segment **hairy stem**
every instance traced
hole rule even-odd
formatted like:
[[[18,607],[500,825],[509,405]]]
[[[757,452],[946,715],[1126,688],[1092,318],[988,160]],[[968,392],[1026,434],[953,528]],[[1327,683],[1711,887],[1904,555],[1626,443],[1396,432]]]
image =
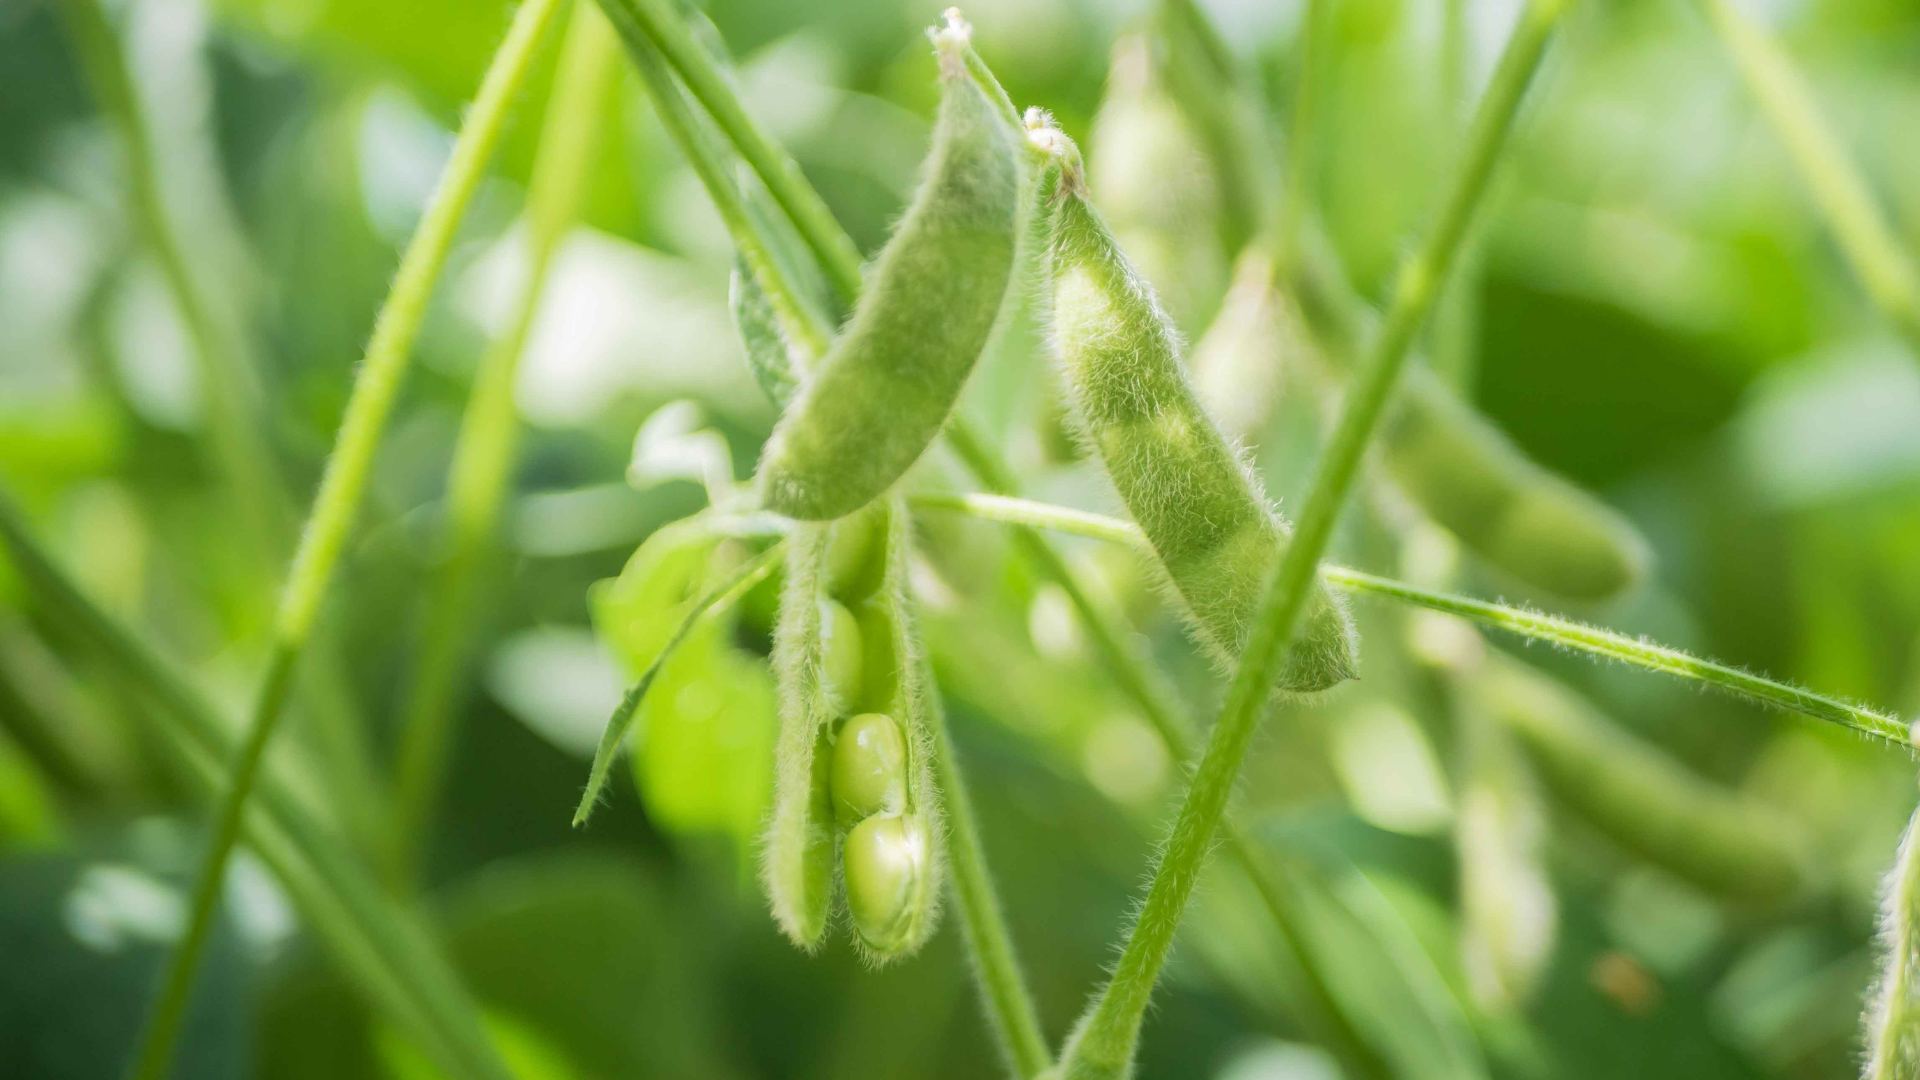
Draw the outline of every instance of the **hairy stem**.
[[[931,697],[934,722],[933,769],[945,801],[947,854],[952,873],[951,882],[987,1014],[1016,1077],[1031,1080],[1051,1065],[1051,1056],[1006,923],[986,859],[974,813],[937,693]]]
[[[1705,12],[1731,53],[1745,83],[1794,162],[1815,203],[1868,295],[1920,360],[1920,272],[1889,226],[1864,179],[1843,150],[1829,125],[1820,116],[1813,93],[1784,50],[1729,0],[1701,0]]]
[[[502,1080],[509,1076],[481,1028],[478,1010],[439,951],[411,914],[383,895],[353,856],[311,820],[280,783],[270,776],[263,779],[259,802],[248,811],[246,829],[249,842],[280,880],[306,920],[368,997],[400,1022],[448,1074]],[[184,776],[211,801],[219,796],[233,742],[215,708],[143,642],[89,600],[32,535],[13,501],[0,491],[0,539],[29,596],[46,615],[84,643],[112,678],[152,707],[131,709],[129,716],[172,753]]]
[[[1435,590],[1323,561],[1319,573],[1326,584],[1350,593],[1377,597],[1460,617],[1531,642],[1538,642],[1676,678],[1759,705],[1832,723],[1884,741],[1911,746],[1910,725],[1893,715],[1687,653],[1682,650],[1563,617]],[[1145,537],[1133,523],[1081,510],[997,495],[929,493],[912,497],[913,506],[955,512],[1029,528],[1045,528],[1148,550]]]
[[[491,556],[500,511],[509,487],[520,431],[513,394],[519,367],[560,244],[575,221],[599,146],[598,134],[616,72],[617,51],[608,26],[595,8],[580,5],[572,12],[526,197],[526,276],[505,330],[478,368],[455,445],[448,478],[446,554],[425,601],[427,624],[403,716],[395,779],[396,884],[413,876],[442,784],[452,731],[457,677],[465,656],[483,569]]]
[[[1396,385],[1412,341],[1440,288],[1513,126],[1518,110],[1565,6],[1562,0],[1535,0],[1524,11],[1477,116],[1464,161],[1433,231],[1400,274],[1387,320],[1363,374],[1352,390],[1315,474],[1296,533],[1272,575],[1228,694],[1226,706],[1208,741],[1142,907],[1113,974],[1067,1048],[1061,1069],[1066,1078],[1124,1076],[1129,1072],[1141,1024],[1183,912],[1229,798],[1249,744],[1317,577],[1317,569],[1373,431]]]
[[[297,661],[307,641],[365,493],[373,459],[411,360],[412,346],[461,217],[478,186],[539,45],[562,5],[560,0],[528,0],[517,12],[503,43],[491,61],[428,206],[401,259],[394,281],[379,314],[276,613],[273,642],[252,715],[217,813],[210,845],[196,882],[187,930],[170,961],[141,1045],[134,1074],[138,1080],[156,1080],[167,1073],[204,944],[215,912],[226,865],[242,828],[245,807],[282,712]]]

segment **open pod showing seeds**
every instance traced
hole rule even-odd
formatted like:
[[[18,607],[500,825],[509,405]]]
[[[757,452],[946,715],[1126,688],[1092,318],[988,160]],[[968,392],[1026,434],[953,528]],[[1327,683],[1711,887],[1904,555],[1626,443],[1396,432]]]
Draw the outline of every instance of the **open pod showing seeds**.
[[[774,648],[781,711],[774,802],[765,845],[763,877],[774,915],[789,939],[809,951],[822,941],[837,898],[841,898],[863,955],[878,964],[915,951],[935,928],[941,868],[941,813],[931,768],[931,702],[907,604],[908,521],[897,501],[887,500],[833,524],[797,526],[791,538]]]

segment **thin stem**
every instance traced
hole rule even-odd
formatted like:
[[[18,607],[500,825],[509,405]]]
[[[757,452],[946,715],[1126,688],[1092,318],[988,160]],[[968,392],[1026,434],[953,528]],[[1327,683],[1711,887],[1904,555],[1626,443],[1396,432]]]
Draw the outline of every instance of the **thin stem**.
[[[1043,526],[1146,547],[1144,535],[1131,523],[994,493],[961,496],[919,495],[911,501],[931,508],[956,510],[1015,523],[1014,543],[1026,559],[1069,598],[1105,669],[1142,712],[1179,765],[1191,766],[1199,739],[1180,702],[1177,691],[1116,614],[1099,604],[1075,568],[1036,529]],[[1364,1077],[1388,1075],[1332,987],[1332,982],[1299,934],[1304,921],[1286,872],[1238,824],[1228,820],[1228,846],[1267,905],[1281,939],[1300,969],[1333,1048]],[[1003,493],[1013,489],[1011,479],[969,428],[952,427],[947,434],[955,451],[984,485]]]
[[[527,274],[506,330],[478,369],[455,445],[448,480],[446,557],[423,607],[428,620],[401,731],[395,782],[396,881],[404,881],[417,871],[420,852],[442,784],[453,725],[457,677],[466,653],[483,569],[491,556],[500,511],[508,490],[520,433],[514,395],[520,364],[559,247],[575,221],[597,153],[604,106],[618,71],[616,44],[609,27],[594,7],[580,6],[573,9],[528,188],[525,212]]]
[[[1513,126],[1520,105],[1564,8],[1564,0],[1535,0],[1524,11],[1476,119],[1467,155],[1436,225],[1414,258],[1401,272],[1387,320],[1363,376],[1351,392],[1315,475],[1297,530],[1270,579],[1220,718],[1212,731],[1148,893],[1113,974],[1065,1052],[1062,1071],[1066,1077],[1123,1076],[1130,1067],[1142,1020],[1183,912],[1229,798],[1248,747],[1317,576],[1317,568],[1373,432],[1396,385],[1410,345],[1441,285]]]
[[[101,105],[120,130],[132,212],[177,310],[199,369],[215,466],[222,473],[261,568],[283,556],[293,537],[289,526],[293,510],[259,403],[257,380],[245,357],[246,346],[237,327],[222,324],[201,275],[197,274],[163,190],[161,157],[117,36],[98,0],[68,0],[63,6],[71,34]],[[375,781],[362,718],[352,706],[331,644],[319,642],[314,650],[322,655],[302,688],[327,781],[359,841],[371,849],[385,841],[376,831],[384,798]]]
[[[515,15],[505,39],[489,65],[435,191],[405,252],[375,325],[280,602],[269,659],[246,735],[218,813],[212,843],[198,876],[186,934],[171,959],[136,1062],[136,1080],[157,1080],[168,1071],[184,1010],[246,804],[285,703],[295,665],[305,645],[365,493],[374,456],[411,360],[412,346],[461,217],[478,186],[539,45],[561,6],[561,0],[527,0]]]
[[[1920,360],[1920,272],[1889,226],[1865,181],[1819,113],[1813,93],[1784,50],[1729,0],[1700,0],[1710,21],[1723,39],[1752,95],[1795,163],[1813,199],[1873,303],[1878,306]]]
[[[1588,655],[1679,678],[1771,708],[1808,716],[1903,746],[1910,746],[1910,725],[1893,716],[1662,645],[1565,618],[1418,587],[1345,567],[1325,566],[1322,577],[1333,586],[1463,617],[1488,627],[1534,641],[1541,641]]]
[[[477,1008],[430,937],[408,913],[380,893],[357,860],[315,823],[272,775],[263,778],[259,801],[248,811],[247,832],[249,842],[278,877],[319,938],[332,948],[347,974],[358,981],[374,1003],[408,1028],[447,1074],[505,1080],[508,1075],[482,1030]],[[87,599],[32,535],[14,502],[0,491],[0,539],[28,594],[45,614],[88,645],[112,677],[153,707],[131,709],[128,716],[172,752],[184,775],[210,800],[219,797],[233,742],[215,708],[142,641]]]
[[[595,753],[586,787],[572,820],[573,827],[583,827],[596,806],[607,782],[611,766],[628,734],[648,691],[664,666],[677,649],[706,618],[725,611],[770,574],[778,564],[785,543],[782,539],[761,552],[695,601],[638,679],[627,690],[609,718]]]
[[[1435,590],[1323,561],[1319,571],[1325,584],[1347,592],[1377,597],[1465,618],[1494,630],[1687,681],[1766,707],[1829,722],[1889,742],[1910,746],[1910,725],[1893,715],[1697,656],[1671,647],[1563,617]],[[912,496],[913,505],[1026,527],[1038,527],[1149,550],[1144,534],[1133,523],[1085,511],[1022,499],[980,494],[928,494]]]
[[[1051,1056],[1006,923],[987,862],[971,802],[938,695],[934,695],[933,768],[945,801],[947,855],[952,873],[951,882],[988,1017],[1017,1078],[1031,1080],[1050,1066]]]
[[[850,302],[861,290],[861,258],[858,250],[794,161],[747,113],[726,76],[697,40],[669,0],[599,0],[602,7],[624,35],[628,26],[639,30],[669,62],[693,96],[718,125],[791,220],[843,299]]]

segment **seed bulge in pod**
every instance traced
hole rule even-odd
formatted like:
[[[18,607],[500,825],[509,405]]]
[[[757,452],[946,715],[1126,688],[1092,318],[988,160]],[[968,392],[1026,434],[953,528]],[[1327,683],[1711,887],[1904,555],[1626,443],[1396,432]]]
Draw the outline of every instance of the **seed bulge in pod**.
[[[845,606],[828,598],[819,601],[819,654],[821,658],[821,689],[834,710],[845,710],[858,701],[861,693],[864,667],[862,637],[857,620]]]
[[[849,719],[842,728],[833,748],[831,786],[836,811],[842,824],[850,825],[878,813],[897,813],[904,807],[905,797],[906,749],[899,725],[889,716],[879,713],[864,713]]]
[[[905,946],[912,936],[914,918],[921,905],[916,901],[929,856],[929,839],[925,827],[916,820],[900,816],[874,815],[848,832],[842,854],[848,907],[856,929],[865,944],[879,953],[891,953]]]

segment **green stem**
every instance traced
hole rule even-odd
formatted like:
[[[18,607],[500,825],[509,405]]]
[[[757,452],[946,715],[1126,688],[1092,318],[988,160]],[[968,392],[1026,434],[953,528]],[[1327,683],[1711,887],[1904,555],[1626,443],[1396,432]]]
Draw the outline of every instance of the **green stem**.
[[[478,1011],[436,946],[411,915],[383,896],[354,857],[314,823],[285,787],[271,776],[264,779],[258,802],[249,810],[246,827],[249,842],[281,881],[311,927],[376,1005],[411,1031],[446,1074],[504,1080],[508,1076],[482,1029]],[[184,774],[211,801],[219,796],[233,742],[215,708],[145,644],[87,599],[35,540],[14,503],[0,491],[0,540],[29,595],[50,619],[87,644],[113,678],[152,707],[131,709],[128,715],[171,751]]]
[[[392,286],[380,311],[280,602],[267,668],[245,738],[217,815],[213,840],[197,879],[187,932],[171,960],[137,1060],[136,1080],[157,1080],[168,1071],[183,1012],[245,807],[285,703],[293,669],[306,643],[363,498],[376,451],[411,360],[412,348],[436,280],[446,261],[459,221],[479,184],[540,43],[562,5],[560,0],[525,0],[487,70],[434,193],[402,257]]]
[[[1362,377],[1351,392],[1310,487],[1298,528],[1269,582],[1220,719],[1212,731],[1145,900],[1113,974],[1063,1055],[1063,1073],[1067,1078],[1121,1076],[1129,1071],[1143,1018],[1183,912],[1229,798],[1248,747],[1317,576],[1317,568],[1374,429],[1396,385],[1413,338],[1430,308],[1512,129],[1520,105],[1565,6],[1563,0],[1535,0],[1525,10],[1477,116],[1466,157],[1434,230],[1400,275],[1386,323]]]
[[[1199,737],[1184,711],[1175,689],[1117,615],[1098,603],[1078,572],[1036,528],[1053,528],[1143,546],[1146,540],[1135,524],[995,493],[958,496],[915,495],[911,502],[932,508],[958,510],[1019,525],[1013,535],[1015,545],[1037,570],[1067,596],[1106,671],[1142,711],[1177,763],[1188,768],[1195,759]],[[1282,941],[1300,969],[1333,1048],[1364,1077],[1386,1076],[1384,1068],[1335,992],[1330,978],[1299,934],[1304,918],[1286,872],[1236,822],[1228,821],[1228,846],[1266,903]],[[947,434],[956,453],[984,486],[999,492],[1013,491],[1012,479],[970,428],[952,427]]]
[[[526,197],[527,275],[506,329],[479,367],[456,441],[448,478],[446,557],[426,601],[427,626],[403,717],[395,779],[396,884],[413,877],[443,781],[454,718],[457,677],[465,658],[483,570],[490,559],[500,513],[510,482],[520,433],[514,395],[521,360],[560,244],[575,221],[599,146],[604,107],[617,74],[615,41],[605,21],[592,6],[575,7],[561,54]]]
[[[689,90],[763,182],[769,193],[786,213],[820,263],[840,297],[850,303],[859,293],[861,284],[861,258],[858,250],[794,161],[747,113],[730,83],[669,0],[599,0],[616,27],[632,27],[643,33],[674,69]]]
[[[1372,596],[1461,617],[1497,631],[1676,678],[1762,706],[1825,721],[1888,742],[1910,746],[1910,725],[1891,715],[1642,639],[1561,617],[1436,590],[1334,564],[1322,563],[1319,573],[1326,584],[1347,592]],[[1029,528],[1044,528],[1149,550],[1146,538],[1133,523],[1085,511],[1021,499],[990,495],[941,493],[912,496],[914,506],[954,512]]]
[[[933,695],[934,737],[933,769],[945,799],[947,856],[952,873],[951,882],[988,1017],[1017,1078],[1033,1080],[1051,1064],[1051,1056],[1006,923],[987,862],[971,802],[938,695]]]
[[[1866,182],[1819,113],[1811,89],[1778,44],[1728,0],[1700,0],[1707,15],[1731,53],[1743,79],[1800,172],[1811,195],[1867,293],[1920,360],[1920,272],[1885,220]]]
[[[572,820],[573,827],[583,827],[596,806],[608,780],[611,766],[626,738],[648,691],[666,663],[676,650],[705,618],[728,609],[778,567],[784,544],[783,540],[770,546],[695,601],[638,679],[627,690],[609,718],[595,753],[586,787]]]
[[[289,527],[292,509],[258,402],[258,390],[237,327],[222,324],[166,202],[159,151],[117,38],[98,0],[70,0],[64,6],[69,28],[100,103],[121,132],[132,213],[178,311],[198,367],[216,469],[221,471],[263,573],[269,560],[281,558],[292,537]],[[303,697],[311,712],[311,726],[328,784],[359,842],[373,850],[386,840],[376,831],[384,798],[375,781],[362,718],[352,706],[332,647],[316,642],[321,659],[303,685]]]

